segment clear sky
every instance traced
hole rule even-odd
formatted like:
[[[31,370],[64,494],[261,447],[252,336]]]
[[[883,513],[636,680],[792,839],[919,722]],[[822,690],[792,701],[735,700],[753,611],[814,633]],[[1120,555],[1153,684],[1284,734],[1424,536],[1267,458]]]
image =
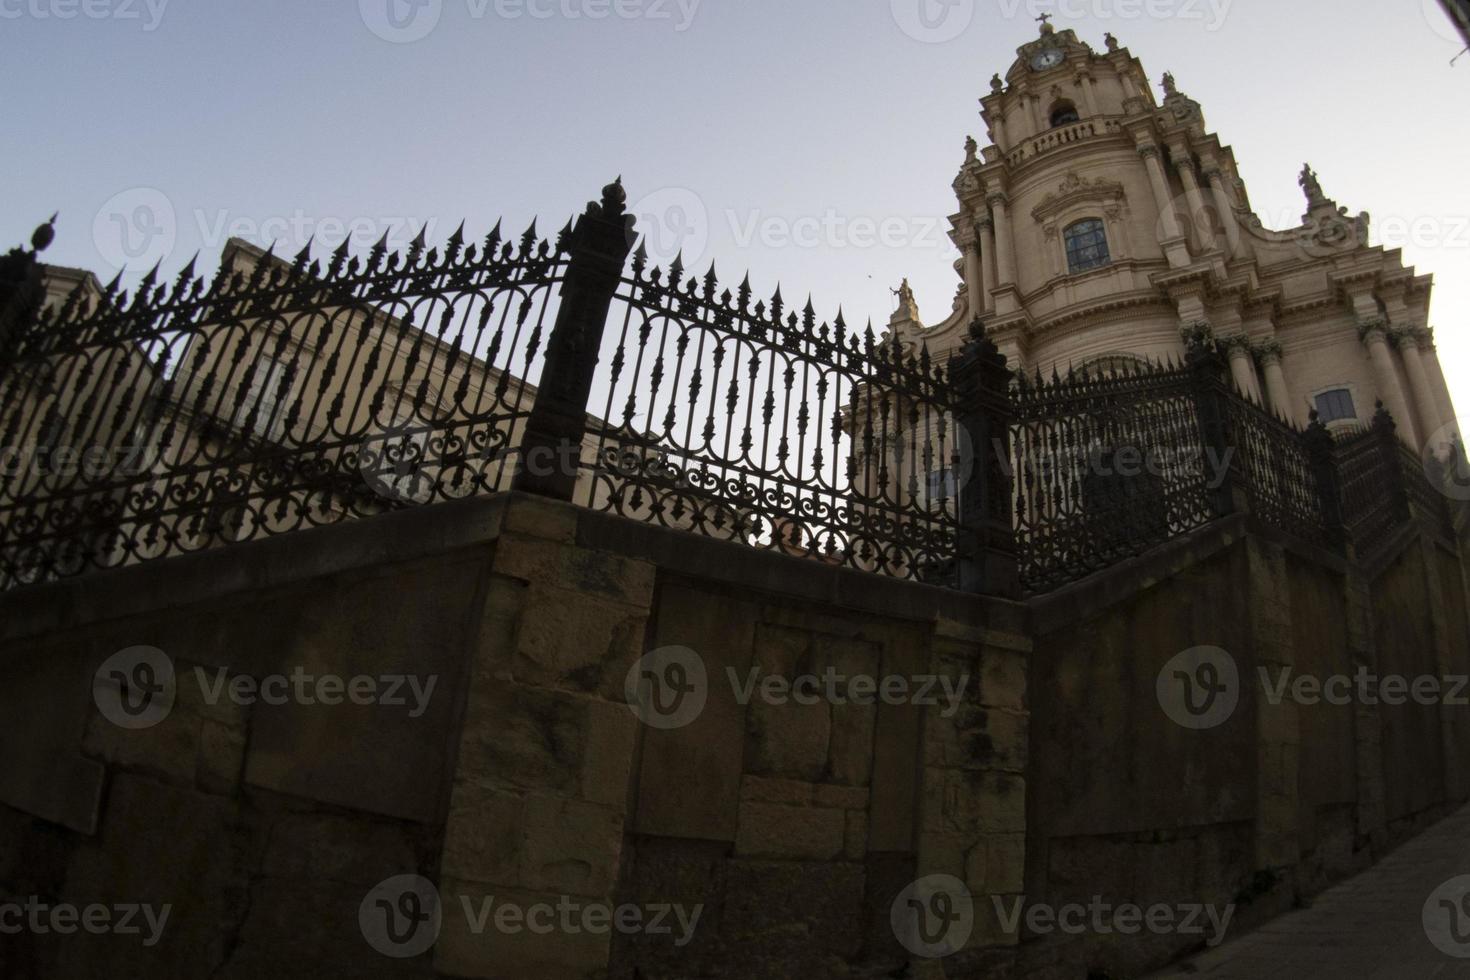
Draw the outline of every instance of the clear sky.
[[[0,0],[1,244],[19,244],[51,210],[63,212],[48,260],[109,274],[121,262],[178,269],[198,249],[208,270],[230,234],[296,251],[310,234],[334,246],[351,228],[364,247],[387,230],[402,244],[427,220],[432,241],[446,238],[463,217],[479,236],[501,215],[518,232],[536,215],[550,234],[619,173],[663,249],[680,240],[733,286],[747,268],[760,291],[782,282],[789,302],[813,293],[823,316],[844,305],[850,321],[886,322],[899,278],[910,277],[928,323],[946,315],[957,284],[942,219],[956,208],[951,188],[968,134],[986,142],[977,101],[1047,12],[1099,49],[1108,30],[1142,60],[1154,85],[1167,69],[1204,109],[1208,125],[1234,148],[1257,211],[1276,228],[1293,223],[1305,208],[1296,175],[1309,160],[1340,205],[1374,214],[1374,241],[1403,245],[1406,261],[1437,278],[1432,316],[1450,384],[1463,408],[1470,404],[1470,64],[1436,0],[446,0]]]

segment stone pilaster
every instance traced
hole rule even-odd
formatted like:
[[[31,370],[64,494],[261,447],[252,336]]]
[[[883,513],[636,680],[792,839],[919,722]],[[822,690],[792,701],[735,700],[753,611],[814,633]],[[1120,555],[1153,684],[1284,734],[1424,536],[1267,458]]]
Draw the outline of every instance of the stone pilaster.
[[[1387,827],[1382,738],[1382,720],[1379,707],[1354,699],[1355,722],[1357,787],[1356,831],[1360,841],[1371,843],[1375,851],[1387,844]],[[1353,670],[1363,669],[1377,676],[1378,666],[1373,627],[1371,585],[1351,561],[1345,579],[1346,637]]]
[[[997,288],[1003,292],[996,299],[996,311],[1002,314],[1015,313],[1020,308],[1016,287],[1016,271],[1013,234],[1008,208],[1009,204],[1007,195],[1002,192],[990,193],[987,200],[993,214],[997,272]]]
[[[998,281],[998,268],[996,260],[996,251],[994,225],[988,213],[978,220],[976,225],[979,237],[980,254],[982,266],[982,275],[985,285],[983,293],[983,312],[987,314],[995,312],[995,302],[992,292]]]
[[[1289,391],[1285,378],[1282,364],[1283,352],[1279,342],[1273,340],[1262,343],[1257,349],[1265,378],[1265,385],[1271,408],[1278,416],[1289,421],[1297,421],[1296,414],[1290,400]]]
[[[1231,371],[1238,391],[1244,396],[1257,403],[1262,403],[1262,394],[1253,358],[1252,347],[1248,338],[1243,333],[1223,339],[1221,343],[1227,350]]]
[[[461,910],[462,899],[477,907],[492,895],[504,901],[555,906],[565,897],[583,904],[613,904],[619,876],[638,721],[624,698],[625,675],[643,651],[644,633],[653,597],[654,567],[646,563],[576,547],[576,509],[517,494],[508,501],[482,616],[481,646],[474,654],[442,855],[440,890],[446,911],[434,963],[441,972],[459,977],[587,976],[606,969],[610,953],[609,935],[544,935],[488,929],[476,932]]]
[[[1413,330],[1401,330],[1396,333],[1395,340],[1404,363],[1414,406],[1417,412],[1421,443],[1419,448],[1431,450],[1441,454],[1449,449],[1440,432],[1445,422],[1441,418],[1434,391],[1423,361],[1417,332]],[[1428,445],[1429,440],[1438,440],[1438,445]]]
[[[994,899],[1017,900],[1024,892],[1026,841],[1025,775],[1028,749],[1027,664],[1031,640],[941,619],[933,636],[933,669],[937,676],[950,678],[953,686],[965,683],[963,706],[949,717],[932,707],[925,711],[923,734],[923,770],[917,850],[917,876],[949,874],[965,883],[973,900],[975,926],[969,948],[1016,945],[1020,935],[1005,932],[997,918]]]
[[[1159,148],[1151,144],[1138,147],[1138,153],[1145,163],[1164,235],[1161,244],[1172,268],[1183,268],[1190,264],[1187,242],[1174,210],[1173,203],[1161,162]]]
[[[1258,869],[1294,867],[1298,862],[1300,851],[1298,772],[1301,740],[1300,707],[1289,697],[1273,705],[1257,691],[1257,806],[1254,865]],[[1284,672],[1295,668],[1289,586],[1285,553],[1282,547],[1252,536],[1249,543],[1251,603],[1251,631],[1257,666],[1276,682]],[[1255,678],[1243,672],[1242,684],[1255,685]]]
[[[1367,319],[1359,322],[1360,334],[1369,354],[1380,399],[1392,414],[1402,440],[1417,448],[1420,444],[1409,407],[1399,380],[1390,345],[1387,324],[1381,319]]]
[[[1213,229],[1209,221],[1204,198],[1195,171],[1191,155],[1187,147],[1182,145],[1172,145],[1169,150],[1171,159],[1180,177],[1185,189],[1186,199],[1189,205],[1192,225],[1196,243],[1202,252],[1208,253],[1214,251],[1217,246]]]

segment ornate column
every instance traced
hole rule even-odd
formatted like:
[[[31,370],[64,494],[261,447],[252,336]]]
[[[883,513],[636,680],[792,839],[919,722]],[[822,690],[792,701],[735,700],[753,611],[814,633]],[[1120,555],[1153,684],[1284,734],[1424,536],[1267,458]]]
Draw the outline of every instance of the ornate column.
[[[1100,114],[1096,96],[1094,80],[1090,72],[1083,72],[1080,76],[1080,84],[1082,89],[1084,106],[1089,117],[1095,117]]]
[[[1002,154],[1009,153],[1011,147],[1007,133],[1006,121],[1004,112],[997,106],[991,126],[994,144],[999,148]]]
[[[1458,419],[1438,357],[1432,328],[1422,328],[1415,332],[1422,356],[1426,363],[1426,368],[1435,391],[1436,400],[1440,409],[1440,416],[1442,423],[1451,426],[1455,434],[1459,433]]]
[[[998,273],[996,258],[996,245],[993,222],[988,213],[977,220],[977,229],[979,234],[980,256],[982,264],[985,288],[983,294],[984,311],[988,314],[994,312],[994,300],[991,291],[997,283]]]
[[[1208,220],[1204,199],[1194,170],[1192,158],[1186,147],[1170,147],[1170,156],[1181,178],[1190,210],[1191,224],[1195,232],[1196,243],[1203,252],[1213,251],[1216,246],[1213,228]]]
[[[1246,335],[1238,334],[1220,341],[1228,352],[1230,368],[1238,390],[1244,396],[1258,403],[1262,402],[1262,395],[1255,368],[1250,341]]]
[[[1159,147],[1149,144],[1138,147],[1138,153],[1145,163],[1160,219],[1160,226],[1165,234],[1161,244],[1172,267],[1179,268],[1187,266],[1190,260],[1184,236],[1173,209],[1172,200],[1159,156]]]
[[[1421,448],[1430,448],[1438,452],[1445,448],[1444,437],[1441,431],[1443,424],[1432,387],[1422,359],[1418,340],[1413,329],[1404,329],[1395,332],[1394,339],[1404,361],[1414,407],[1418,414],[1419,434],[1426,441],[1437,437],[1439,445],[1429,446],[1421,444]]]
[[[967,223],[962,229],[959,236],[959,244],[963,254],[966,286],[970,307],[970,316],[974,318],[983,315],[985,308],[985,293],[979,245],[975,227]]]
[[[1008,199],[1004,192],[995,192],[986,199],[993,213],[997,269],[997,286],[1001,287],[1014,284],[1016,276],[1014,261],[1012,236],[1008,211]]]
[[[1251,254],[1250,244],[1242,234],[1242,230],[1222,171],[1219,167],[1207,163],[1203,175],[1209,187],[1226,239],[1227,247],[1232,258],[1249,258]]]
[[[1417,448],[1420,443],[1413,425],[1412,416],[1400,384],[1390,348],[1386,322],[1379,317],[1360,321],[1359,328],[1362,341],[1367,348],[1374,372],[1379,398],[1391,414],[1403,441]]]
[[[1297,415],[1291,403],[1282,365],[1282,347],[1278,341],[1270,340],[1260,345],[1257,350],[1260,356],[1265,380],[1266,391],[1270,402],[1270,408],[1279,416],[1288,420],[1295,420]]]

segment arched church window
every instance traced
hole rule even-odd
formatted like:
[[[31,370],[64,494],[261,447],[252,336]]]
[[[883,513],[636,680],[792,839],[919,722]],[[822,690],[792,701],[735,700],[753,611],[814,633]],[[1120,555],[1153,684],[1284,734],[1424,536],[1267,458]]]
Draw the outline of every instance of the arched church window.
[[[1074,274],[1106,265],[1111,261],[1104,224],[1100,219],[1084,219],[1069,226],[1064,234],[1069,271]]]
[[[1075,106],[1064,102],[1056,106],[1051,113],[1050,126],[1054,128],[1078,122],[1080,120],[1080,116]]]

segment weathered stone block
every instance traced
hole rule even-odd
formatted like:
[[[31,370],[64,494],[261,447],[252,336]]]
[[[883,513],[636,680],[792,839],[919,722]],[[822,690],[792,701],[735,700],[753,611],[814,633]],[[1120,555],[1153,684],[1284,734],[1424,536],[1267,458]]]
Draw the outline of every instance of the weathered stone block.
[[[631,786],[633,757],[635,752],[639,721],[626,704],[593,701],[587,707],[586,744],[582,774],[582,797],[588,801],[608,806],[620,812],[625,811]]]
[[[434,949],[434,967],[442,975],[500,980],[512,977],[539,977],[590,980],[604,976],[611,948],[611,932],[594,932],[581,925],[580,913],[586,903],[578,905],[577,929],[569,930],[559,925],[544,935],[530,929],[523,918],[509,917],[497,922],[496,910],[508,905],[524,912],[546,906],[555,911],[565,896],[554,891],[483,889],[472,883],[446,879],[441,889],[445,908],[442,930]],[[543,913],[535,912],[536,922],[545,921]]]
[[[548,891],[597,898],[609,897],[617,880],[623,840],[623,816],[611,808],[580,801],[529,797],[524,812],[523,849],[520,862],[521,885],[531,890]]]
[[[982,706],[1024,711],[1026,707],[1027,677],[1026,655],[988,647],[981,658],[981,675],[979,685],[979,699]]]
[[[571,544],[575,542],[578,516],[578,510],[572,505],[527,494],[521,494],[508,499],[501,521],[502,532],[513,532],[531,537]]]
[[[991,894],[1015,894],[1023,891],[1026,861],[1026,837],[1023,833],[994,835],[988,838],[985,844],[986,857],[985,872],[982,880],[984,892]]]
[[[497,542],[494,570],[496,574],[510,576],[534,584],[556,584],[580,595],[607,600],[646,610],[652,603],[655,567],[649,563],[573,546],[507,534]]]
[[[741,780],[741,799],[756,802],[778,803],[792,805],[808,805],[812,802],[816,784],[803,781],[755,776],[747,774]]]
[[[847,811],[845,816],[844,855],[851,860],[861,860],[867,851],[868,839],[868,817],[865,812]]]
[[[832,860],[844,853],[846,822],[845,811],[749,802],[741,802],[739,814],[739,830],[736,842],[736,854],[746,857],[768,857],[825,860]]]
[[[447,877],[495,885],[515,885],[521,878],[520,863],[526,826],[525,801],[520,797],[460,784],[456,786],[446,827],[440,871]]]

